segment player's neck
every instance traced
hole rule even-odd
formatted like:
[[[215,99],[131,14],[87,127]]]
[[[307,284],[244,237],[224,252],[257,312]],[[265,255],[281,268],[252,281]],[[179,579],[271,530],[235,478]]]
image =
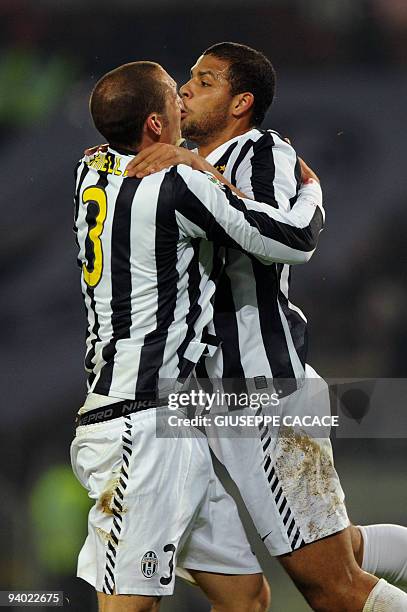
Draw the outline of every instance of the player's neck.
[[[115,151],[124,155],[137,155],[138,151],[140,150],[136,147],[132,147],[127,145],[123,145],[114,143],[109,143],[109,146]]]
[[[253,126],[245,125],[231,125],[233,126],[228,126],[217,135],[216,138],[213,138],[209,141],[202,143],[198,144],[198,152],[201,157],[206,157],[213,151],[226,142],[251,130]]]

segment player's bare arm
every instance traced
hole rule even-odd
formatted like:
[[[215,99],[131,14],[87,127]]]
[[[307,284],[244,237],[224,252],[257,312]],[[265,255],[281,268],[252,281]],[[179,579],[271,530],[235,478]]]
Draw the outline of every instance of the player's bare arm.
[[[302,158],[298,157],[298,160],[300,164],[301,170],[301,179],[302,183],[306,184],[309,182],[316,181],[320,184],[320,180],[319,178],[316,174],[305,162]]]
[[[138,153],[127,166],[127,170],[128,176],[132,177],[143,178],[149,175],[174,165],[183,164],[197,170],[206,170],[213,168],[202,157],[183,147],[164,143],[155,143]]]

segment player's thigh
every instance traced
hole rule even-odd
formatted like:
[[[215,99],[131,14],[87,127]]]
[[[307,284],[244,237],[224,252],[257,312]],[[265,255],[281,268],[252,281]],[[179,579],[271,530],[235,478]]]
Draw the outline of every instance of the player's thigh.
[[[98,602],[98,612],[158,612],[160,605],[160,598],[156,597],[152,597],[135,595],[109,595],[101,592],[97,592]]]
[[[230,575],[213,573],[193,570],[189,570],[195,581],[205,594],[216,612],[263,612],[268,609],[270,601],[270,590],[267,582],[262,573],[246,575]]]

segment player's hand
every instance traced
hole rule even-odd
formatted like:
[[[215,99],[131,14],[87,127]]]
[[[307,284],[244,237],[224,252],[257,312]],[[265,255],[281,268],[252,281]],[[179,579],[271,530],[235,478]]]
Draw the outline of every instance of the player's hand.
[[[199,156],[185,148],[169,144],[161,143],[156,143],[139,152],[127,165],[127,173],[129,177],[143,178],[149,175],[160,171],[173,165],[184,164],[197,169],[199,162]]]
[[[84,154],[86,156],[90,157],[94,155],[99,152],[106,152],[108,149],[108,144],[104,144],[100,145],[94,146],[93,147],[85,149]]]
[[[317,183],[321,183],[318,177],[314,171],[306,164],[302,158],[298,157],[301,169],[301,180],[303,184],[309,183],[313,180],[319,182]]]

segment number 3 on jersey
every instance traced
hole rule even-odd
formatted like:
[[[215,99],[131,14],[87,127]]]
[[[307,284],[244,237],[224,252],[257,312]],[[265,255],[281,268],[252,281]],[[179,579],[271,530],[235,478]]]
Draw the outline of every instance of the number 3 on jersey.
[[[87,265],[83,263],[83,277],[88,286],[95,287],[99,282],[101,278],[103,267],[103,252],[100,237],[102,233],[107,213],[107,199],[105,191],[101,187],[93,186],[85,189],[82,196],[82,201],[84,205],[88,207],[86,218],[89,228],[87,239],[87,244],[91,249],[86,248],[87,258]],[[95,206],[88,206],[91,204]]]

